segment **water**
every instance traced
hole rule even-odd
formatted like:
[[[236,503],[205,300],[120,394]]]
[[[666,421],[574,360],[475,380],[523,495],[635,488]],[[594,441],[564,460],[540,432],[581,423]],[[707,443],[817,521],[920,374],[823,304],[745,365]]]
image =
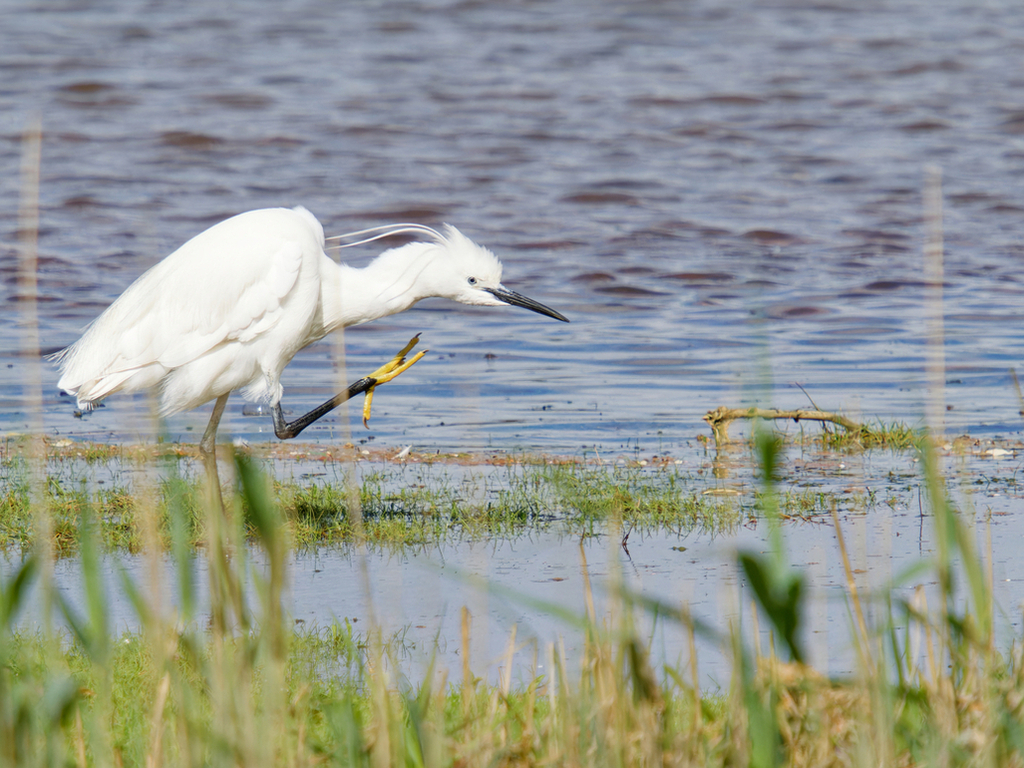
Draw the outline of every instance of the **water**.
[[[0,430],[28,429],[21,401],[26,373],[17,318],[15,249],[22,131],[38,115],[43,125],[39,309],[44,352],[61,349],[144,269],[213,222],[245,209],[303,203],[335,233],[395,220],[454,223],[505,259],[507,284],[571,315],[568,327],[517,310],[472,310],[436,302],[346,334],[348,372],[370,371],[418,331],[432,354],[379,397],[370,434],[359,425],[356,409],[303,435],[321,441],[374,437],[378,444],[467,449],[522,448],[573,453],[586,444],[612,449],[634,440],[672,447],[704,430],[699,417],[710,408],[758,399],[783,407],[807,405],[800,382],[819,405],[871,419],[919,421],[925,400],[921,201],[925,165],[941,166],[945,193],[947,396],[949,428],[983,434],[1017,433],[1021,424],[1007,370],[1019,362],[1018,329],[1022,319],[1019,219],[1024,207],[1024,50],[1019,37],[1024,9],[1016,2],[663,3],[510,5],[467,2],[280,3],[272,10],[241,1],[208,8],[68,1],[57,4],[7,3],[0,19],[0,212],[2,302],[12,320],[0,342]],[[56,372],[43,369],[46,432],[70,437],[128,439],[149,436],[145,399],[113,398],[106,409],[79,422],[56,390]],[[297,414],[325,399],[335,386],[337,347],[325,341],[298,356],[285,376],[286,406]],[[268,418],[244,416],[236,396],[222,429],[245,439],[270,439]],[[170,438],[195,441],[208,415],[200,411],[170,420]]]
[[[428,358],[378,393],[371,432],[361,429],[357,408],[308,430],[301,439],[330,443],[359,439],[387,448],[529,451],[656,450],[695,464],[689,441],[708,430],[699,418],[710,408],[751,402],[787,408],[815,404],[867,420],[920,422],[928,394],[925,375],[927,299],[923,276],[922,189],[927,165],[941,167],[944,193],[946,422],[951,432],[1017,438],[1022,420],[1008,370],[1020,363],[1024,190],[1024,7],[1013,0],[913,2],[720,2],[548,3],[408,2],[350,3],[286,0],[273,6],[240,1],[213,6],[74,0],[43,4],[10,0],[0,11],[0,298],[8,320],[0,340],[0,432],[31,429],[23,404],[31,363],[22,353],[15,251],[22,133],[37,115],[43,122],[39,310],[44,353],[62,348],[142,271],[198,231],[236,212],[266,206],[305,204],[335,233],[393,221],[451,222],[505,260],[506,284],[571,316],[567,326],[519,310],[474,310],[437,301],[346,334],[346,371],[370,371],[420,331]],[[120,397],[82,421],[56,390],[56,372],[43,368],[44,431],[64,439],[152,440],[145,397]],[[338,347],[329,339],[299,354],[284,376],[286,407],[302,413],[335,391]],[[246,414],[235,396],[222,423],[223,435],[271,441],[269,418]],[[300,558],[295,582],[345,584],[353,571],[322,557],[320,572]],[[171,418],[169,438],[196,442],[207,411]],[[902,523],[881,511],[866,523],[865,540],[886,542]],[[463,594],[452,594],[430,610],[451,622]],[[687,568],[714,581],[716,555]],[[550,557],[568,569],[579,554],[572,546]],[[340,601],[323,615],[361,612]],[[1008,521],[1019,505],[1012,495],[1001,509]],[[579,580],[552,586],[579,595]],[[493,556],[525,554],[523,544]],[[392,562],[373,565],[392,578]]]
[[[471,654],[474,673],[493,681],[508,673],[507,646],[514,631],[517,650],[510,672],[523,683],[546,671],[548,647],[562,643],[569,663],[578,664],[585,640],[580,623],[586,612],[589,581],[598,625],[617,627],[623,616],[617,588],[672,607],[686,606],[693,618],[725,639],[735,626],[753,643],[753,594],[737,566],[737,551],[763,554],[770,550],[768,524],[755,511],[751,490],[759,486],[747,456],[707,456],[681,481],[689,494],[726,488],[739,494],[722,498],[724,513],[715,524],[630,531],[623,548],[621,532],[598,527],[587,535],[556,517],[521,532],[483,537],[454,533],[441,542],[393,548],[347,545],[295,551],[289,555],[283,601],[285,613],[299,630],[315,631],[335,621],[349,621],[358,635],[379,628],[391,644],[400,673],[420,680],[434,660],[445,671],[461,669],[461,609],[471,612]],[[940,604],[935,567],[920,569],[908,580],[911,566],[932,562],[939,549],[914,455],[825,455],[792,453],[781,467],[780,492],[824,494],[829,501],[800,515],[791,504],[782,534],[788,563],[805,578],[801,640],[815,669],[838,677],[857,672],[847,577],[830,511],[836,504],[854,579],[869,627],[882,629],[892,614],[901,643],[907,641],[900,601],[913,601],[919,585],[934,615]],[[991,573],[997,648],[1007,649],[1024,628],[1024,583],[1018,563],[1024,520],[1020,514],[1019,456],[997,458],[982,445],[955,458],[947,456],[948,489]],[[152,611],[180,620],[176,567],[165,557],[154,567],[148,555],[106,555],[104,569],[111,629],[118,633],[140,628],[134,608],[124,596],[122,572],[149,601]],[[416,483],[454,488],[467,503],[483,505],[509,483],[508,469],[497,467],[447,465],[395,467],[376,459],[354,464],[356,473],[383,475],[384,487],[399,489]],[[650,646],[653,665],[689,670],[691,647],[688,631],[671,618],[638,608],[633,611],[637,633]],[[698,632],[695,644],[701,685],[708,690],[727,686],[732,672],[729,645]],[[62,596],[83,614],[85,601],[79,561],[65,558],[56,564],[56,585]],[[197,594],[196,626],[209,622],[208,576],[205,555],[197,554],[189,564]],[[147,482],[140,468],[99,467],[95,479],[117,487]],[[291,468],[304,483],[340,482],[334,466],[299,461]],[[40,627],[45,600],[30,596],[21,626]],[[0,580],[9,579],[20,558],[12,551],[0,557]],[[245,573],[266,573],[266,557],[253,547]],[[955,608],[964,611],[969,588],[957,570]],[[759,616],[761,649],[771,644],[768,618]],[[246,590],[257,621],[261,611],[250,577]],[[64,483],[76,475],[68,468]]]

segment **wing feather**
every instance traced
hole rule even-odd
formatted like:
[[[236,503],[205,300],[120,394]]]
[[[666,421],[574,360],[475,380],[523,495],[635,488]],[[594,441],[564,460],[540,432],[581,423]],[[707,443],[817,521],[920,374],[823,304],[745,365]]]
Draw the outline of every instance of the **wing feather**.
[[[284,300],[295,287],[301,273],[304,255],[312,249],[323,253],[310,222],[320,224],[305,210],[269,209],[242,214],[218,224],[195,237],[137,279],[87,330],[80,340],[57,355],[63,374],[58,386],[77,395],[81,404],[98,400],[121,388],[135,389],[133,381],[148,387],[168,372],[186,365],[228,341],[251,341],[278,324]]]

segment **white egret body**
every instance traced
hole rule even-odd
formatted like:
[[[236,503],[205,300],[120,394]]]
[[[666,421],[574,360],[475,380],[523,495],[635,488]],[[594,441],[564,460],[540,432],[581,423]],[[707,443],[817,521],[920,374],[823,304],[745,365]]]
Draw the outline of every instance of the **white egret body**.
[[[256,210],[237,215],[202,232],[139,277],[85,332],[79,340],[54,356],[62,371],[58,387],[76,396],[80,409],[89,410],[112,393],[158,387],[160,414],[165,416],[200,406],[214,398],[218,401],[201,447],[212,451],[216,429],[229,393],[240,388],[246,398],[274,406],[275,427],[280,426],[281,374],[296,352],[335,330],[404,311],[423,298],[440,297],[471,305],[518,305],[564,321],[563,315],[501,286],[502,265],[495,256],[447,225],[442,233],[415,224],[377,228],[372,239],[403,232],[425,233],[430,241],[411,243],[386,251],[362,269],[339,264],[327,255],[323,227],[309,211],[300,207]]]

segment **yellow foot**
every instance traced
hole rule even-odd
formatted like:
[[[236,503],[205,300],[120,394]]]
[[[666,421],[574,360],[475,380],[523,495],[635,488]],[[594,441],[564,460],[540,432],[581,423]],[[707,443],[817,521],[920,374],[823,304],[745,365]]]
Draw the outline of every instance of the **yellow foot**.
[[[371,413],[371,407],[374,389],[379,385],[390,381],[408,369],[422,358],[428,350],[422,350],[407,361],[405,356],[418,344],[420,334],[416,334],[409,342],[392,360],[366,377],[375,380],[375,384],[366,391],[363,410],[363,419],[364,427],[368,428],[368,423]]]

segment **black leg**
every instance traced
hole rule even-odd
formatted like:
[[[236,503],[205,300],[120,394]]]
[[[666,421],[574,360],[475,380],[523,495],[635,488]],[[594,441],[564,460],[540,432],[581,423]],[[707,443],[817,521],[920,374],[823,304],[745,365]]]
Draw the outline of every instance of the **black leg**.
[[[306,414],[291,422],[285,421],[280,403],[275,405],[272,412],[275,434],[280,439],[294,438],[308,426],[339,406],[340,404],[361,393],[368,393],[364,409],[364,426],[369,418],[371,397],[375,386],[390,381],[412,366],[425,355],[426,350],[419,352],[407,361],[405,356],[417,345],[420,334],[416,334],[409,342],[392,360],[369,375],[352,384],[344,391]]]
[[[274,406],[272,412],[275,434],[280,439],[290,439],[296,437],[308,426],[321,418],[344,402],[357,395],[368,391],[377,384],[377,379],[370,377],[365,377],[350,385],[347,389],[306,414],[289,423],[285,421],[280,403]]]

